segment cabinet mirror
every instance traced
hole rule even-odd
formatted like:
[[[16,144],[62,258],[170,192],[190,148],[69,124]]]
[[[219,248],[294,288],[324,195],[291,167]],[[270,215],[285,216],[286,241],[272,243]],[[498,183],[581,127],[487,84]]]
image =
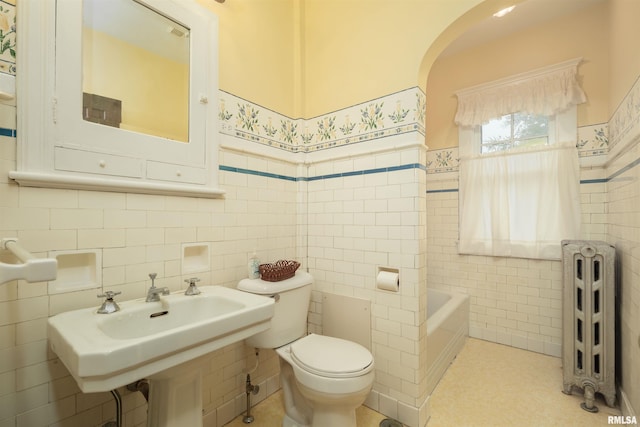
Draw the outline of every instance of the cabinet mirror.
[[[83,0],[82,37],[82,80],[83,100],[82,112],[84,120],[183,142],[188,142],[189,62],[189,28],[135,1],[127,0]]]

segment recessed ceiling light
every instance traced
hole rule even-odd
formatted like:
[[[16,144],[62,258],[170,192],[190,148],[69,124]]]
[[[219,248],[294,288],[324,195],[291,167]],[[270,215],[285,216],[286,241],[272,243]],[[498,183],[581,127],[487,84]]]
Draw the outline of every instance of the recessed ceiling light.
[[[501,10],[493,14],[494,17],[498,17],[499,18],[504,16],[511,12],[516,6],[514,5],[509,7],[508,7]]]

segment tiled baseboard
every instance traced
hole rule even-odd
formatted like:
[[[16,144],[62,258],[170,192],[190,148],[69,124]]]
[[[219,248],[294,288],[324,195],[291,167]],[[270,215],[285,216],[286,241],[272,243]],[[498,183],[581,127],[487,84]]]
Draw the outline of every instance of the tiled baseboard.
[[[619,401],[621,411],[624,416],[628,416],[637,419],[636,413],[629,400],[627,395],[621,387],[619,390],[619,396],[620,403]]]
[[[419,407],[412,406],[400,401],[394,397],[388,396],[375,390],[372,390],[364,404],[368,407],[392,419],[398,420],[406,426],[413,427],[425,427],[430,416],[429,395]]]

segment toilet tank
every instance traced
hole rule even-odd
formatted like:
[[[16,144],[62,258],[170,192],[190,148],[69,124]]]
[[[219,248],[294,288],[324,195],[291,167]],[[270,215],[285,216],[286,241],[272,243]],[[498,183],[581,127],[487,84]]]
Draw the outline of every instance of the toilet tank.
[[[258,279],[244,279],[239,282],[237,289],[247,292],[274,297],[276,300],[274,314],[271,320],[271,327],[265,331],[250,337],[245,340],[248,345],[257,348],[276,348],[294,341],[307,333],[307,317],[310,301],[313,278],[308,272],[296,272],[294,277],[277,282],[271,282]]]

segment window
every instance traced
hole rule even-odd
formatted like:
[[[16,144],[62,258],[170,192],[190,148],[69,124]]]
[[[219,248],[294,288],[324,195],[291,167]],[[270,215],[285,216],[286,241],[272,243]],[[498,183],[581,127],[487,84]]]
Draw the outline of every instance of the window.
[[[577,104],[587,100],[576,80],[578,59],[458,92],[458,111],[460,168],[459,179],[459,252],[465,254],[515,257],[541,259],[559,259],[561,254],[560,240],[579,238],[580,216],[579,167],[576,145],[577,129]]]
[[[480,136],[481,144],[480,151],[482,154],[509,150],[514,148],[547,145],[552,142],[549,138],[549,120],[548,116],[523,113],[518,113],[508,114],[496,119],[491,120],[487,123],[482,125],[480,131]]]

